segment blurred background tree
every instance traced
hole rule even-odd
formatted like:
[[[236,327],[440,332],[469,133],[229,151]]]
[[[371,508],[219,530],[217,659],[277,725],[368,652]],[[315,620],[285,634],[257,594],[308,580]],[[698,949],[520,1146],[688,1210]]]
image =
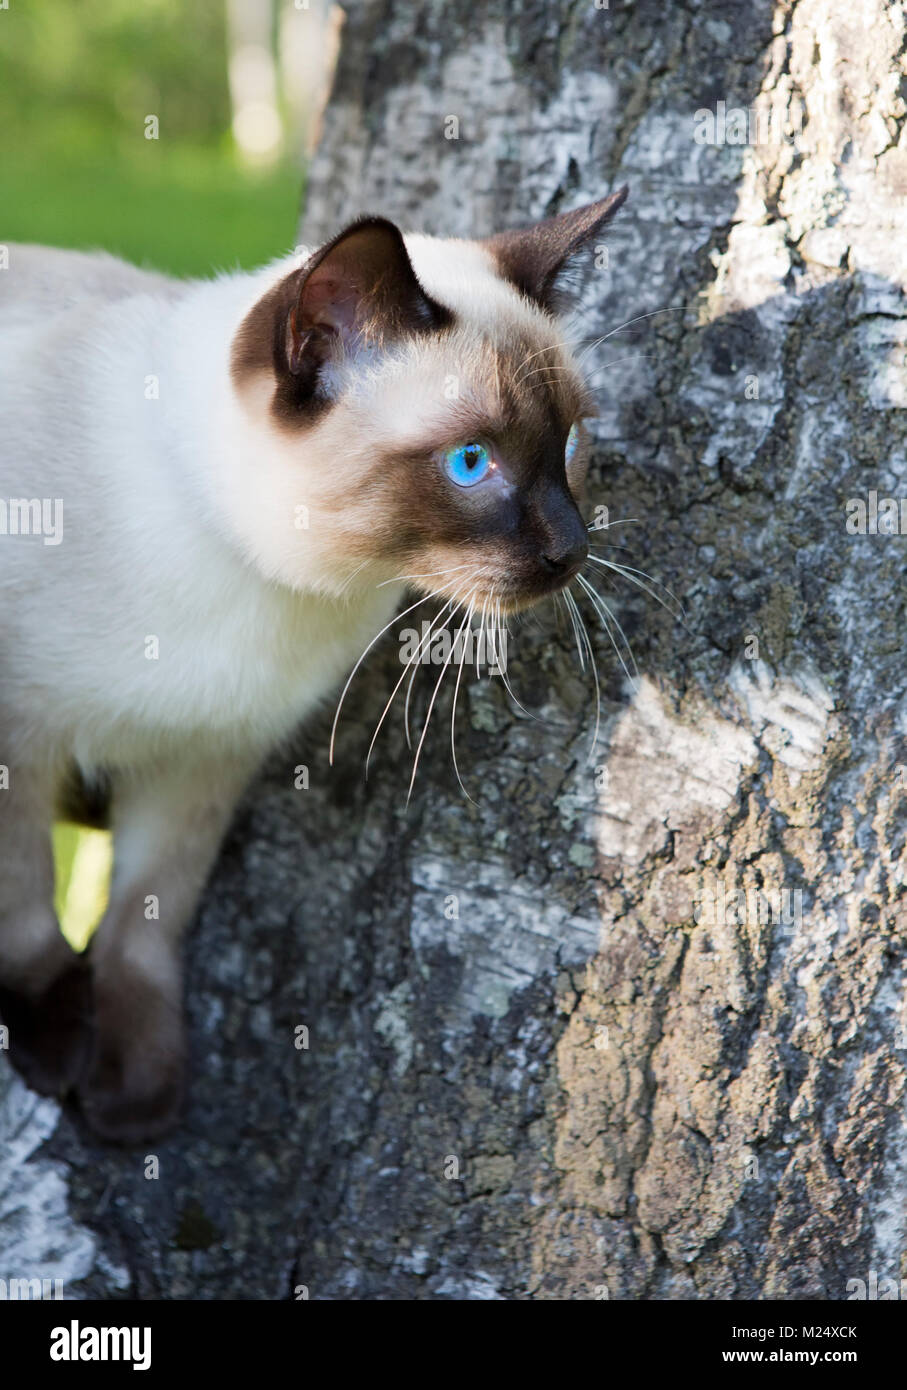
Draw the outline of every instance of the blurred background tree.
[[[9,9],[0,9],[0,124],[4,149],[0,165],[0,238],[81,247],[100,246],[134,260],[181,275],[261,263],[294,245],[301,193],[301,163],[326,94],[339,12],[325,0],[99,0],[10,0]],[[158,118],[157,138],[147,138],[149,115]]]

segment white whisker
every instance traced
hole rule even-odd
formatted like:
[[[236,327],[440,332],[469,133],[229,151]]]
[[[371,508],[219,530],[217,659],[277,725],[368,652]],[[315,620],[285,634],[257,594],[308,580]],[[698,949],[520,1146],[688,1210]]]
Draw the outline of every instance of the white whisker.
[[[356,673],[369,652],[394,623],[411,612],[427,599],[444,596],[441,591],[434,591],[422,596],[411,605],[400,613],[395,613],[392,617],[369,642],[353,667],[339,699],[333,722],[329,750],[329,764],[333,766],[333,758],[335,739],[338,720],[345,697]]]
[[[554,377],[550,378],[548,384],[552,384],[555,380],[571,377],[575,374],[571,369],[564,365],[560,364],[543,364],[525,374],[520,380],[523,382],[527,381],[534,376],[540,373],[545,372],[553,373]]]
[[[592,369],[583,379],[583,385],[588,386],[591,380],[598,372],[625,362],[635,360],[655,360],[657,354],[646,354],[638,353],[636,354],[630,354],[625,356],[600,365]]]
[[[345,598],[356,577],[371,563],[371,559],[367,558],[361,562],[343,582],[339,591],[340,597]]]
[[[668,588],[644,572],[628,566],[593,555],[589,555],[589,560],[620,575],[646,592],[664,607],[677,621],[684,622],[684,612],[682,603]],[[664,590],[676,607],[676,611],[672,609],[658,593],[648,585],[656,586]]]
[[[407,748],[411,750],[412,746],[410,730],[409,715],[412,694],[417,667],[414,667],[408,684],[404,706],[404,728]],[[453,619],[460,606],[460,601],[443,625],[445,629]],[[461,602],[469,602],[476,591],[475,586]],[[470,582],[474,579],[475,575],[470,576]],[[430,629],[428,636],[430,638],[432,634]]]
[[[451,749],[453,766],[458,783],[465,796],[475,805],[477,804],[467,791],[462,780],[457,763],[455,747],[455,724],[458,694],[463,671],[466,647],[465,643],[460,655],[452,704],[451,719]],[[475,606],[474,601],[470,606],[467,616],[467,621],[471,622]]]
[[[502,633],[505,639],[504,646],[504,664],[498,663],[502,680],[508,695],[518,709],[529,718],[536,719],[539,717],[526,709],[516,696],[510,684],[506,670],[507,650],[509,643],[509,632],[504,624],[505,620],[503,616],[500,597],[497,601],[497,620]]]
[[[514,378],[514,387],[518,386],[523,377],[523,373],[529,362],[539,355],[550,352],[556,352],[556,347],[552,344],[546,344],[546,345],[529,354],[525,357],[520,365]]]
[[[575,640],[576,642],[581,671],[585,672],[585,656],[581,641],[574,610],[567,601],[571,596],[565,591],[562,595],[564,599],[564,605],[571,623]]]
[[[591,748],[589,755],[589,764],[593,762],[599,735],[601,711],[601,699],[600,684],[592,646],[581,614],[572,593],[566,590],[565,595],[576,616],[579,631],[582,635],[585,645],[593,675],[596,695],[596,717]]]
[[[585,357],[594,349],[618,333],[631,326],[662,313],[673,312],[680,312],[683,306],[669,306],[637,316],[627,321],[591,342],[583,351],[576,363],[580,365]]]
[[[452,611],[443,626],[453,617],[460,605],[453,599],[449,599],[433,620],[428,631],[421,640],[413,657],[406,664],[376,725],[366,757],[365,768],[365,775],[367,780],[370,758],[381,727],[399,690],[411,667],[414,676],[415,672],[418,668],[418,663],[427,644],[431,639],[433,631],[443,615],[456,603],[456,607]],[[407,742],[409,742],[407,729]]]
[[[417,773],[418,765],[422,748],[426,737],[432,711],[444,676],[449,666],[458,641],[470,616],[468,610],[455,637],[450,653],[443,665],[429,703],[418,746],[416,750],[411,777],[406,800],[406,805],[408,806]]]
[[[587,531],[601,531],[606,530],[618,525],[637,523],[642,519],[639,518],[626,518],[612,521],[603,525],[592,523],[587,527]]]
[[[640,677],[632,650],[620,623],[602,598],[582,575],[578,575],[577,580],[589,597],[611,642],[628,679],[635,687]],[[630,672],[619,646],[611,630],[611,622],[615,625],[623,641],[633,668],[633,673]]]
[[[462,565],[448,569],[432,572],[428,572],[420,574],[402,575],[395,576],[390,579],[381,582],[377,587],[383,587],[392,583],[402,582],[429,577],[445,576],[451,574],[460,572],[464,569],[470,567],[470,561]]]

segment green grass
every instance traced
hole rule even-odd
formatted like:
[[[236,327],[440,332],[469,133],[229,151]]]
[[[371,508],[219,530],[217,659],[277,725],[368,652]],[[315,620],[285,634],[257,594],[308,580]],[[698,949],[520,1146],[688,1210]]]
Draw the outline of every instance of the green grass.
[[[301,170],[286,165],[258,174],[243,171],[228,152],[180,147],[171,150],[157,142],[138,140],[130,151],[105,158],[93,152],[19,153],[7,144],[0,169],[0,241],[28,241],[73,248],[102,248],[131,261],[179,275],[207,275],[210,271],[257,266],[295,246],[302,182]]]
[[[68,823],[59,823],[54,827],[53,842],[55,873],[55,908],[63,933],[74,949],[83,950],[102,915],[107,902],[112,864],[112,839],[108,832],[88,829]]]

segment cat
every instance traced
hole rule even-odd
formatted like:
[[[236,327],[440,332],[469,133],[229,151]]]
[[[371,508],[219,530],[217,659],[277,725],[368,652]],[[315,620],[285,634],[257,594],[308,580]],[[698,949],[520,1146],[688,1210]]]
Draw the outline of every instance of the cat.
[[[260,271],[182,283],[107,256],[12,244],[0,281],[0,782],[0,1009],[12,1060],[33,1088],[60,1097],[72,1093],[90,1128],[109,1142],[138,1143],[163,1132],[177,1120],[185,1091],[180,943],[238,800],[267,753],[333,690],[410,590],[440,595],[463,620],[491,599],[506,614],[563,589],[587,558],[587,529],[576,503],[589,455],[582,422],[593,410],[558,317],[564,278],[578,253],[591,246],[627,196],[627,189],[528,228],[474,241],[405,234],[383,217],[363,216],[316,250],[298,252]],[[59,930],[53,907],[52,821],[61,814],[110,823],[115,851],[109,904],[87,952],[76,955]]]

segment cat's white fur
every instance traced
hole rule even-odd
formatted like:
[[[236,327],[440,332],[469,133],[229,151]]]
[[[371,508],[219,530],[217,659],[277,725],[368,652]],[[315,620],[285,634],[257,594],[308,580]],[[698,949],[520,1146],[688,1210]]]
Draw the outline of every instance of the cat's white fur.
[[[237,737],[264,750],[286,733],[337,680],[399,603],[401,588],[370,569],[360,583],[330,546],[332,535],[317,512],[323,484],[355,432],[343,414],[333,411],[309,444],[281,436],[239,402],[230,380],[230,347],[241,321],[266,290],[300,263],[297,254],[253,274],[235,274],[204,282],[179,282],[133,268],[106,256],[14,245],[0,285],[0,498],[62,499],[62,544],[45,547],[37,537],[0,537],[0,709],[21,709],[16,737],[31,740],[40,757],[75,756],[84,766],[133,765],[179,744],[225,752]],[[495,273],[484,251],[468,243],[413,237],[406,242],[417,273],[428,290],[469,322],[521,327],[534,313]],[[451,361],[424,362],[425,390],[416,393],[405,363],[359,402],[370,418],[366,437],[400,438],[402,420],[424,428],[415,402],[444,402],[438,383]]]
[[[551,321],[499,277],[488,253],[473,243],[409,237],[406,245],[424,289],[458,316],[442,350],[436,341],[341,370],[341,399],[312,430],[279,430],[268,417],[266,374],[239,392],[231,379],[231,349],[240,324],[267,291],[301,263],[300,251],[253,274],[238,273],[203,282],[180,282],[98,255],[13,245],[0,276],[0,501],[47,499],[63,532],[46,546],[41,535],[0,534],[0,769],[8,769],[9,786],[0,789],[0,982],[37,999],[71,964],[50,906],[53,886],[47,835],[57,783],[68,764],[114,774],[115,869],[110,904],[92,947],[99,1054],[79,1097],[99,1132],[136,1138],[166,1122],[178,1103],[181,1043],[178,935],[190,915],[238,796],[264,754],[332,690],[397,607],[404,587],[391,569],[349,558],[343,535],[367,535],[373,518],[356,497],[380,443],[419,434],[450,406],[445,386],[454,369],[460,403],[494,414],[495,372],[483,355],[483,340],[560,343]],[[338,530],[338,485],[351,500]],[[125,1094],[138,1106],[126,1115],[118,1108]],[[106,1062],[105,1038],[116,1042]]]

